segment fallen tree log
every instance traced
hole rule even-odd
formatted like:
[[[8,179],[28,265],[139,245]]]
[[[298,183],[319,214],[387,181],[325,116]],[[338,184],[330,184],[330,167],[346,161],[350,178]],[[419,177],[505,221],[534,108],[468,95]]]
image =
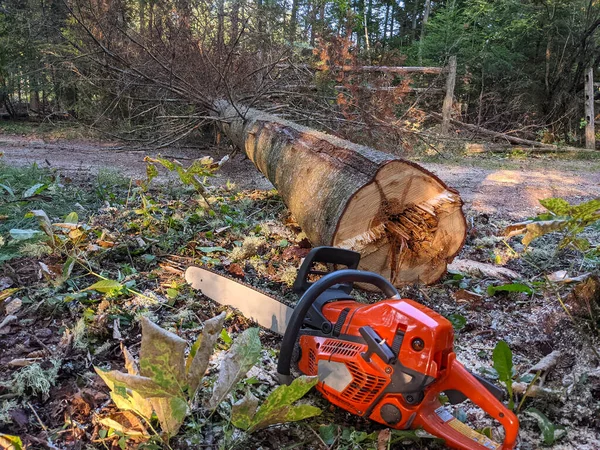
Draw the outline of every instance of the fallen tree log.
[[[224,133],[238,146],[277,189],[291,212],[313,245],[331,245],[358,251],[362,254],[361,269],[377,272],[387,277],[396,285],[418,282],[429,284],[435,282],[445,273],[447,265],[462,247],[466,234],[466,224],[462,209],[462,201],[457,192],[449,188],[436,176],[413,163],[291,122],[260,111],[243,109],[245,118],[240,117],[237,109],[224,101],[216,104]]]

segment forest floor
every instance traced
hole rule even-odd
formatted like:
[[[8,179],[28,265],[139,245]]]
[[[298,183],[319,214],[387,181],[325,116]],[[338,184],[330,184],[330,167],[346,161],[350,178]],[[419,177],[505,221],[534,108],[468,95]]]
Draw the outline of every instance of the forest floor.
[[[143,440],[146,448],[167,448],[154,437],[140,437],[140,430],[149,431],[143,422],[129,423],[120,430],[107,426],[106,417],[123,423],[93,367],[123,369],[122,344],[138,355],[140,343],[139,317],[146,316],[193,343],[204,321],[223,310],[187,287],[181,273],[189,264],[206,265],[288,301],[295,300],[290,287],[301,258],[308,251],[305,239],[268,181],[238,154],[225,163],[210,181],[206,195],[210,210],[194,190],[163,174],[147,188],[145,155],[159,153],[114,150],[114,143],[52,140],[43,137],[0,134],[0,269],[0,408],[0,434],[18,435],[29,449],[135,448]],[[534,377],[529,369],[553,351],[556,359],[541,370],[535,395],[514,394],[521,426],[518,449],[527,450],[542,448],[596,450],[600,447],[600,362],[597,356],[600,338],[600,282],[596,276],[600,262],[600,226],[589,227],[579,234],[592,245],[585,251],[559,247],[560,235],[546,235],[524,248],[519,237],[503,238],[503,229],[509,224],[545,211],[537,200],[557,196],[576,204],[600,197],[600,158],[584,160],[509,154],[505,156],[454,156],[446,158],[419,158],[419,162],[461,193],[470,230],[460,258],[514,271],[518,283],[492,272],[462,270],[450,273],[435,286],[406,286],[401,293],[434,309],[449,318],[455,326],[457,358],[470,369],[497,380],[492,353],[501,339],[512,349],[513,383],[527,387]],[[356,449],[443,448],[423,434],[389,433],[384,427],[332,408],[317,393],[310,393],[303,401],[324,409],[320,416],[300,422],[275,426],[249,435],[231,426],[229,399],[210,415],[202,401],[195,402],[179,434],[170,440],[170,448]],[[274,377],[278,336],[263,330],[260,335],[263,348],[260,361],[234,391],[237,395],[249,390],[261,400],[276,385]],[[237,314],[228,314],[224,333],[199,395],[204,399],[217,378],[219,360],[250,324]],[[187,164],[199,156],[223,157],[229,149],[161,149],[162,156]],[[477,408],[465,403],[453,413],[479,430],[493,424]],[[54,238],[41,232],[45,218],[24,217],[29,210],[45,210]],[[111,288],[90,288],[101,278],[111,281]]]

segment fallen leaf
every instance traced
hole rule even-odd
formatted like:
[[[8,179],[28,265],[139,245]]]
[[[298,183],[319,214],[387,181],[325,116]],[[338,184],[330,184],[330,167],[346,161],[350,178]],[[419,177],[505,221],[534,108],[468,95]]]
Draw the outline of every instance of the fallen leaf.
[[[283,260],[288,261],[298,261],[305,257],[309,253],[310,249],[308,248],[297,246],[291,246],[293,247],[288,247],[283,251],[282,256]]]
[[[99,419],[99,422],[103,425],[128,436],[148,437],[149,435],[144,425],[136,415],[129,411],[121,411],[110,414],[110,416]]]
[[[377,450],[388,450],[391,437],[391,431],[389,428],[385,428],[387,429],[382,430],[378,433],[377,442]]]
[[[36,358],[20,358],[14,359],[8,362],[8,366],[11,367],[26,367],[31,365],[42,360],[43,359],[38,357]]]
[[[121,333],[119,329],[119,319],[117,318],[116,317],[113,321],[113,339],[120,340],[122,340],[123,339]]]
[[[238,278],[243,278],[245,277],[245,273],[241,266],[236,263],[232,263],[227,267],[227,271],[232,275]]]
[[[591,272],[586,273],[575,277],[569,277],[567,271],[561,270],[553,273],[549,275],[547,275],[547,279],[552,282],[571,283],[583,281],[591,275]]]
[[[5,310],[6,314],[11,315],[13,315],[21,309],[22,305],[22,300],[18,298],[13,298],[13,299],[5,303]]]
[[[455,300],[459,303],[467,303],[471,304],[476,305],[482,302],[483,296],[474,292],[463,289],[460,289],[454,293]]]

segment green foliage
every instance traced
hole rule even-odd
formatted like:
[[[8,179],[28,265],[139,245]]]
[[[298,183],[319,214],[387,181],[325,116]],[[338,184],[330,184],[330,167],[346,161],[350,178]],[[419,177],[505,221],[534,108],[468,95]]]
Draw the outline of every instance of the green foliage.
[[[328,425],[321,425],[319,429],[319,435],[326,445],[331,446],[337,443],[336,448],[342,450],[360,450],[364,448],[371,448],[377,443],[377,432],[368,433],[356,430],[352,427],[342,427],[333,423]]]
[[[251,328],[244,331],[234,342],[227,354],[221,362],[218,377],[214,386],[212,395],[207,404],[208,408],[214,410],[225,398],[234,387],[259,360],[261,351],[261,345],[259,337],[259,330],[256,328]]]
[[[180,162],[175,160],[171,161],[161,157],[153,158],[146,156],[144,160],[147,165],[146,167],[147,179],[144,186],[148,186],[153,179],[160,173],[154,164],[159,164],[171,172],[176,172],[181,182],[185,185],[192,186],[198,193],[203,194],[205,191],[205,183],[202,179],[208,177],[213,176],[216,171],[228,158],[222,159],[219,163],[215,163],[211,157],[205,157],[195,160],[188,168],[184,168]]]
[[[0,445],[3,449],[10,450],[23,450],[23,445],[22,440],[17,436],[0,433]]]
[[[487,289],[487,294],[492,296],[499,292],[516,292],[525,293],[529,295],[533,295],[533,289],[527,285],[520,283],[511,283],[509,284],[505,284],[496,286],[490,285]]]
[[[513,366],[512,353],[508,345],[505,341],[499,341],[493,351],[493,365],[498,375],[498,379],[504,383],[509,393],[509,409],[513,409],[514,405],[514,401],[512,388],[513,370]]]
[[[566,431],[564,427],[554,425],[542,412],[537,409],[532,407],[525,410],[526,414],[534,418],[537,422],[539,427],[542,434],[542,438],[543,442],[546,446],[550,446],[560,439],[566,435]]]
[[[250,433],[267,427],[274,424],[298,421],[321,414],[320,408],[309,405],[292,405],[303,397],[310,389],[318,383],[318,377],[301,376],[295,379],[289,386],[283,385],[276,388],[262,403],[258,408],[259,401],[250,391],[240,400],[234,404],[232,408],[231,421],[233,425]]]
[[[524,233],[523,244],[528,245],[537,238],[553,232],[563,232],[563,237],[559,244],[559,249],[571,245],[581,251],[587,251],[590,247],[590,242],[579,235],[586,229],[600,221],[600,199],[596,199],[576,205],[569,204],[566,200],[559,198],[550,198],[539,201],[550,212],[538,216],[536,219],[512,225],[505,230],[508,237]]]

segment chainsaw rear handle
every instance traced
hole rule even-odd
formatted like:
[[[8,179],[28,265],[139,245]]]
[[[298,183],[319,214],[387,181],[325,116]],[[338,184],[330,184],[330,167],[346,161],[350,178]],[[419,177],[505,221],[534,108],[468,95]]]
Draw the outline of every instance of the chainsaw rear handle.
[[[486,450],[490,448],[460,432],[457,428],[463,427],[462,423],[456,428],[450,425],[448,421],[443,419],[436,410],[441,407],[439,400],[439,393],[449,390],[457,390],[461,392],[490,416],[497,420],[503,427],[505,431],[505,437],[500,450],[512,450],[516,444],[519,426],[518,420],[515,414],[504,406],[493,394],[483,387],[477,379],[457,360],[455,354],[451,354],[448,361],[447,374],[433,384],[426,394],[419,411],[411,427],[421,427],[426,431],[443,439],[448,447],[463,450]],[[465,424],[464,428],[468,428]]]
[[[351,269],[344,269],[326,275],[311,285],[302,296],[294,309],[283,338],[277,370],[280,383],[285,384],[290,384],[292,380],[290,369],[293,349],[305,317],[312,305],[323,292],[337,284],[358,282],[370,284],[378,288],[385,294],[387,298],[400,299],[400,295],[396,289],[387,279],[380,275],[374,273]]]

